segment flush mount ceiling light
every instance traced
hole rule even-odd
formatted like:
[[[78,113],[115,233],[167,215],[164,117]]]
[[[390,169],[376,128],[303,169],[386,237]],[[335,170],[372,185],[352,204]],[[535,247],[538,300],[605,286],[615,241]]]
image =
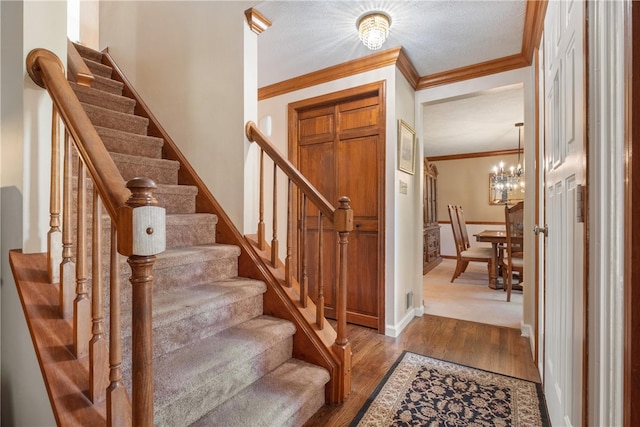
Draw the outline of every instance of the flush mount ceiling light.
[[[356,27],[357,26],[359,37],[365,46],[371,50],[379,50],[388,36],[390,24],[391,24],[390,19],[386,14],[379,12],[373,12],[364,15],[358,19]]]

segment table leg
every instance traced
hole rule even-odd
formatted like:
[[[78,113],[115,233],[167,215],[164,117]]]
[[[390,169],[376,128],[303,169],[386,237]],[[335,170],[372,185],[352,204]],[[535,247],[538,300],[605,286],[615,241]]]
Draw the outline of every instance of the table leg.
[[[492,247],[493,251],[492,256],[492,263],[491,267],[490,276],[489,287],[492,289],[498,289],[498,282],[497,278],[498,266],[498,243],[492,242]]]

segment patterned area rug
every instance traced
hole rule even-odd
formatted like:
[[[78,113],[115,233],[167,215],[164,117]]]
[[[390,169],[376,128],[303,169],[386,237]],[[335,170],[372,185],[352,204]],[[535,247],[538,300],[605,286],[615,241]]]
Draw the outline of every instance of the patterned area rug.
[[[549,426],[547,411],[540,384],[431,358],[410,352],[404,352],[395,363],[365,404],[351,424],[352,427],[359,426],[447,426]]]

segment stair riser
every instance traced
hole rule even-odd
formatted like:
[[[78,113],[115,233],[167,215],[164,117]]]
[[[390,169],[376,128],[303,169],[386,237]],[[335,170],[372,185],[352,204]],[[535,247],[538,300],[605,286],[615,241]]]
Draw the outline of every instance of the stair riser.
[[[162,158],[162,144],[154,142],[158,140],[145,136],[134,134],[115,132],[105,128],[96,127],[96,129],[108,151],[118,153],[158,159]]]
[[[188,394],[184,395],[170,405],[164,407],[156,406],[154,416],[155,425],[169,426],[188,425],[194,422],[223,402],[227,398],[233,395],[289,359],[291,355],[293,345],[291,337],[278,343],[274,343],[274,346],[249,361],[243,360],[238,360],[231,366],[227,366],[224,375],[226,379],[222,381],[216,381],[214,376],[219,374],[203,372],[202,376],[212,376],[212,380]]]
[[[166,211],[166,215],[179,214],[191,214],[195,213],[196,193],[185,188],[183,192],[171,187],[165,187],[159,186],[153,193],[159,204],[159,206],[164,207]],[[93,191],[91,181],[88,179],[87,188],[87,208],[90,216],[92,209]],[[73,192],[72,203],[74,214],[73,224],[75,224],[75,212],[77,209],[77,178],[73,179]],[[103,207],[103,217],[108,217],[107,212]],[[90,221],[88,224],[90,228]]]
[[[141,162],[129,161],[124,162],[119,160],[114,160],[124,180],[127,181],[137,177],[147,177],[152,179],[157,184],[161,184],[178,185],[178,170],[172,165],[152,165]]]
[[[166,249],[180,248],[194,246],[207,245],[215,243],[215,234],[216,224],[212,221],[205,225],[201,225],[197,228],[191,227],[185,225],[179,226],[168,224],[166,231]],[[109,218],[105,216],[102,226],[102,252],[103,258],[108,257],[110,252],[111,227]],[[90,258],[92,254],[92,219],[89,217],[87,227],[86,246],[87,256]],[[75,258],[77,235],[77,228],[74,221],[72,233],[73,251]]]
[[[178,185],[178,170],[173,162],[145,162],[142,157],[138,162],[136,157],[128,156],[124,160],[120,157],[114,154],[112,158],[122,177],[125,182],[137,177],[144,177],[151,178],[157,184]],[[77,176],[77,161],[73,161],[72,175]]]
[[[124,114],[105,109],[88,104],[83,104],[89,118],[94,125],[142,135],[147,135],[148,119],[142,117]]]
[[[262,314],[262,294],[257,296],[239,301],[224,307],[220,307],[214,312],[203,313],[174,322],[170,326],[154,327],[153,332],[153,351],[154,359],[170,352],[174,351],[205,338],[209,337],[225,329],[236,325]],[[123,369],[130,371],[131,351],[131,340],[130,335],[131,313],[127,308],[123,306],[123,329],[124,333],[123,342]]]
[[[119,82],[99,76],[94,76],[94,80],[91,85],[92,88],[104,91],[113,94],[121,96],[123,92],[123,85]]]
[[[74,43],[76,49],[82,58],[85,58],[94,61],[101,62],[102,57],[102,53],[93,49],[92,49],[80,44]]]
[[[112,72],[113,72],[112,68],[97,61],[87,58],[85,62],[91,72],[95,75],[101,76],[107,78],[112,78]]]
[[[102,91],[98,90],[94,90],[77,85],[73,83],[70,83],[81,103],[89,104],[114,111],[129,114],[133,114],[136,102],[128,98],[106,94]]]

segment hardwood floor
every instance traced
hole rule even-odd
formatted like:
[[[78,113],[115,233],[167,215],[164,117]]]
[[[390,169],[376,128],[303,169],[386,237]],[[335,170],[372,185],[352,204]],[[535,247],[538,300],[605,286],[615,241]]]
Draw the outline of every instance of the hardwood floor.
[[[347,426],[356,415],[363,404],[402,352],[406,350],[432,357],[532,381],[540,381],[537,369],[533,361],[528,340],[520,335],[520,331],[515,329],[429,315],[413,319],[398,338],[393,338],[382,335],[371,329],[348,324],[348,336],[351,341],[353,354],[352,377],[352,392],[347,401],[341,405],[322,407],[304,426]]]

